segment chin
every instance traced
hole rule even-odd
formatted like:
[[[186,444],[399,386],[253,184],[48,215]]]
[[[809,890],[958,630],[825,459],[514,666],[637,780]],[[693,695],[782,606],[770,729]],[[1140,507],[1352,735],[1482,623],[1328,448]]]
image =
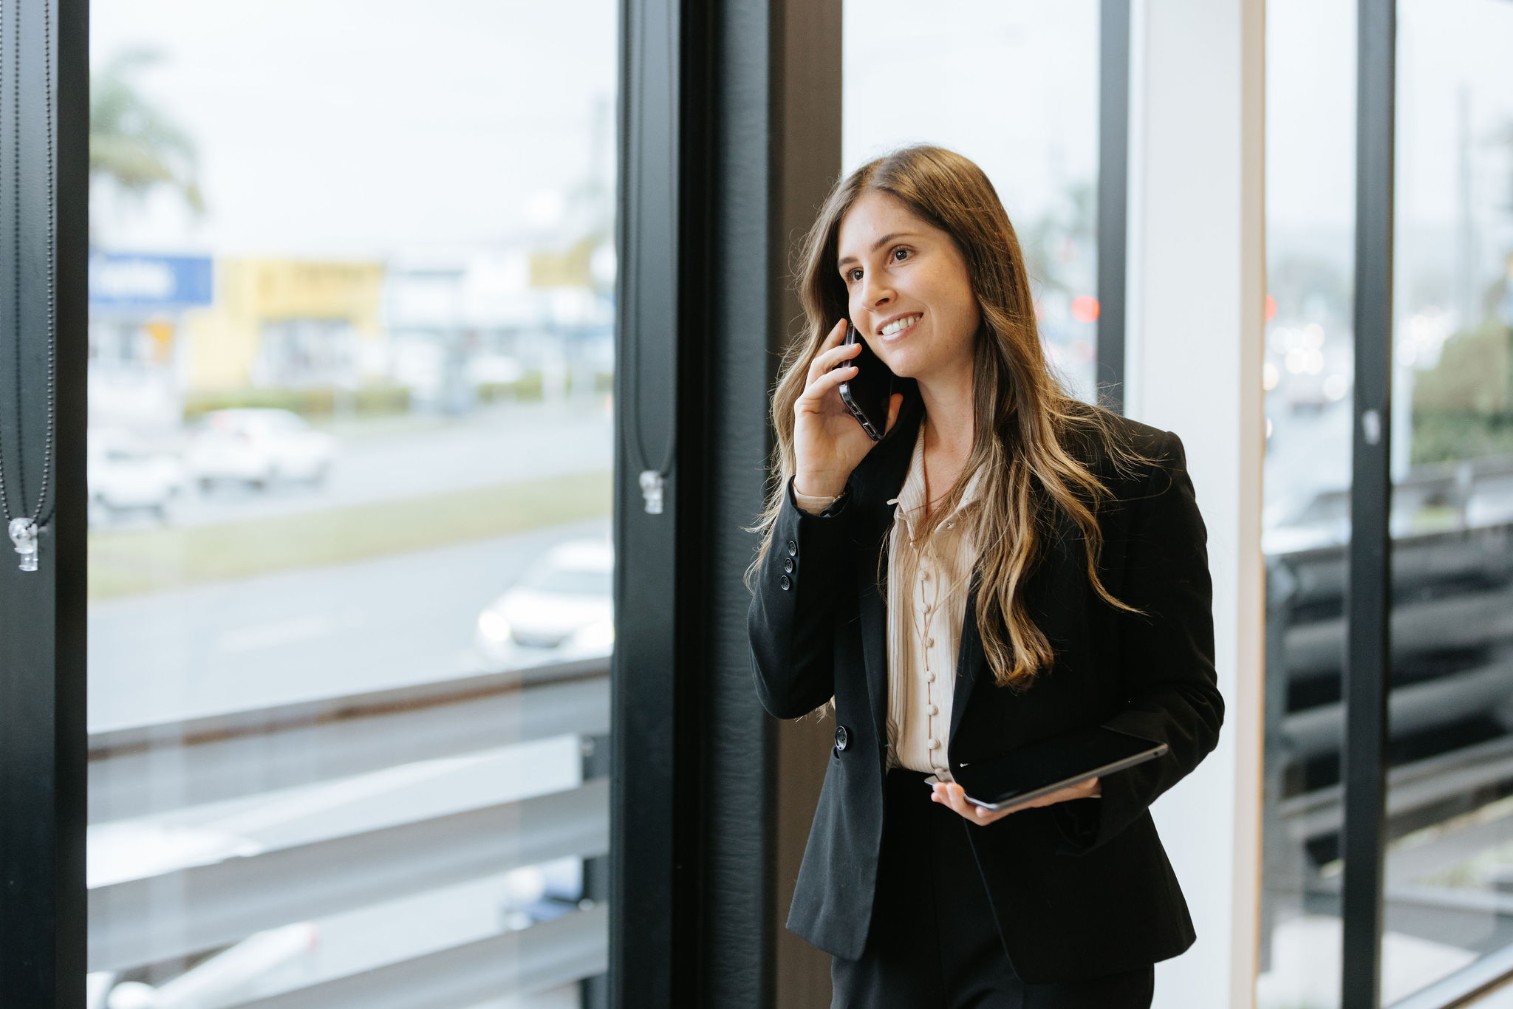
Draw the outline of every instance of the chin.
[[[912,355],[905,353],[894,353],[886,356],[877,353],[879,360],[895,375],[902,378],[913,378],[915,370],[913,366]]]

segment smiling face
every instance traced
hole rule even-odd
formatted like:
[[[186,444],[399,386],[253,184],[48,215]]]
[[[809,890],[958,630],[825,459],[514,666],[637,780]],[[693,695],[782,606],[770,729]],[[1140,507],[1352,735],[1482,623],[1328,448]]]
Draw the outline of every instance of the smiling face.
[[[949,234],[914,214],[905,203],[888,193],[873,190],[862,193],[841,220],[837,236],[837,266],[846,287],[850,319],[884,363],[897,375],[925,382],[970,380],[975,336],[980,324],[980,313],[961,251]]]

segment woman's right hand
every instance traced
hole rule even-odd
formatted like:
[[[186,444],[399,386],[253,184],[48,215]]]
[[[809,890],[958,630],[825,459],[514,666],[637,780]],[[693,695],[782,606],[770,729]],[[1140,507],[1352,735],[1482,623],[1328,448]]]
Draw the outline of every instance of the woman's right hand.
[[[806,495],[835,496],[841,494],[851,473],[875,443],[840,400],[839,385],[857,374],[855,365],[836,366],[861,354],[861,345],[843,345],[848,322],[843,319],[830,331],[810,365],[805,389],[795,403],[794,447],[796,464],[795,490]],[[885,433],[894,425],[903,399],[901,392],[890,396]]]

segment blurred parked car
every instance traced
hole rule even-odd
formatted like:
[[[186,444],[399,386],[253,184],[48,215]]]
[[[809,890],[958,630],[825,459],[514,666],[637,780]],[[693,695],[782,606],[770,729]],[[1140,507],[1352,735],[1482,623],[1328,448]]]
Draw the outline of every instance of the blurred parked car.
[[[577,540],[554,547],[513,586],[483,610],[477,621],[475,646],[489,663],[506,667],[515,667],[551,661],[608,654],[614,640],[612,601],[613,548],[607,541]]]
[[[185,488],[184,466],[170,454],[151,450],[131,435],[118,431],[90,431],[87,436],[87,475],[91,521],[97,522],[120,513],[146,512],[161,521],[167,518],[169,505]]]
[[[291,481],[320,485],[328,476],[335,456],[335,441],[331,436],[312,430],[306,421],[288,410],[265,408],[239,408],[213,411],[204,415],[195,426],[188,451],[188,467],[203,490],[221,483],[236,483],[261,488],[280,482]]]
[[[579,909],[584,899],[583,861],[577,858],[564,858],[512,870],[504,876],[499,905],[500,925],[503,930],[519,930],[543,921],[549,921]]]

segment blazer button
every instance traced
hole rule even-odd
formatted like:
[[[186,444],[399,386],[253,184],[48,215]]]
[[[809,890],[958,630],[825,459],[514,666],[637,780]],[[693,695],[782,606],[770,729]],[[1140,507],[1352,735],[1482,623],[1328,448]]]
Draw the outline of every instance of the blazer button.
[[[785,574],[780,577],[779,582],[780,588],[785,591],[790,591],[792,584],[792,582],[789,575]]]
[[[793,573],[795,566],[795,560],[791,557],[786,557],[783,561],[783,570],[787,573]]]
[[[797,542],[791,539],[786,542],[786,550],[789,556],[792,557],[796,556],[797,550]]]
[[[837,752],[844,751],[849,748],[850,742],[849,732],[845,726],[838,726],[835,733],[835,738],[834,747]]]

